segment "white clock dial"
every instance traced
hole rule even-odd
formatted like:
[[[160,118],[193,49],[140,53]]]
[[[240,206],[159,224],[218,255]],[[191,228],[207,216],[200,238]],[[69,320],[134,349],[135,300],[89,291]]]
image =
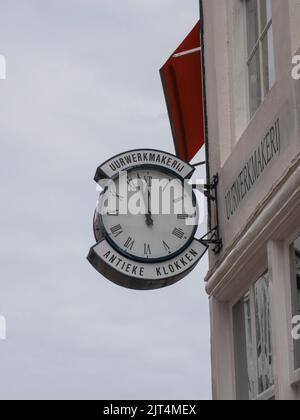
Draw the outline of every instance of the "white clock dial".
[[[198,221],[198,209],[194,195],[191,189],[184,189],[182,180],[170,173],[157,169],[142,167],[128,172],[128,185],[127,194],[122,195],[119,177],[115,180],[116,192],[108,188],[101,197],[102,206],[107,205],[109,198],[114,195],[115,208],[110,208],[108,213],[103,212],[103,207],[96,213],[95,222],[95,233],[101,230],[105,235],[108,241],[120,252],[132,259],[150,262],[169,259],[183,251],[193,239]],[[144,211],[136,213],[136,205],[134,209],[134,214],[132,214],[132,203],[136,203]],[[159,181],[161,188],[161,194],[157,194],[155,187]],[[126,215],[122,209],[129,207],[129,211]]]

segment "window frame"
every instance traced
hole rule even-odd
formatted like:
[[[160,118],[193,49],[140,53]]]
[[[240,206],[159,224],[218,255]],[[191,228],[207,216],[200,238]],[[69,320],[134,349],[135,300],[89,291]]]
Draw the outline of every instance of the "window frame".
[[[293,233],[289,232],[284,239],[283,245],[284,247],[284,258],[286,270],[287,279],[286,288],[287,293],[286,297],[288,317],[287,322],[287,328],[292,328],[291,323],[293,317],[292,296],[292,283],[294,271],[293,270],[294,247],[294,243],[300,235],[300,228],[298,229],[293,228]],[[294,341],[292,335],[293,334],[289,334],[288,346],[289,364],[289,379],[291,387],[300,385],[300,367],[298,370],[295,367]]]
[[[231,320],[232,340],[233,358],[234,374],[234,380],[235,398],[237,399],[236,369],[235,353],[234,332],[234,327],[233,310],[236,305],[249,293],[250,306],[251,310],[251,326],[253,338],[253,346],[255,349],[255,353],[257,350],[257,338],[256,319],[255,296],[255,285],[263,276],[268,275],[269,279],[269,283],[271,281],[269,268],[265,266],[265,269],[260,271],[259,275],[255,277],[257,279],[251,283],[243,293],[230,302],[230,312]],[[258,381],[258,359],[256,354],[255,361],[255,385],[254,383],[256,397],[255,397],[254,401],[266,401],[274,399],[276,397],[275,388],[275,384],[265,391],[259,394]],[[275,378],[274,348],[273,350],[273,373]],[[273,338],[273,331],[271,331],[271,337]],[[251,401],[250,395],[248,400]]]
[[[289,289],[288,293],[289,299],[289,311],[291,321],[294,316],[293,300],[292,296],[295,291],[295,283],[294,285],[296,273],[295,268],[295,241],[300,237],[300,231],[297,236],[293,236],[293,239],[290,238],[287,243],[289,259]],[[295,345],[293,337],[291,335],[290,342],[290,377],[291,385],[299,385],[300,381],[300,367],[296,368],[295,357]],[[297,310],[300,310],[298,307]]]
[[[294,285],[293,292],[297,294],[297,296],[295,296],[296,300],[296,305],[298,314],[296,315],[300,315],[300,302],[299,297],[297,293],[298,293],[298,279],[300,282],[300,274],[299,274],[293,270],[292,275],[295,277],[291,280],[295,281],[295,279],[297,284],[294,283]],[[299,251],[297,252],[293,243],[292,246],[294,249],[294,253],[297,254],[297,258],[299,259],[300,262],[300,253]],[[299,239],[299,236],[296,238]]]
[[[258,5],[257,9],[258,29],[258,38],[249,54],[248,47],[248,32],[247,9],[247,0],[245,0],[245,7],[244,13],[246,36],[245,34],[246,42],[246,71],[247,75],[248,111],[248,117],[250,121],[252,120],[259,109],[263,103],[265,99],[273,88],[276,82],[276,68],[275,71],[275,79],[274,83],[268,91],[266,91],[265,86],[264,67],[263,46],[263,42],[268,35],[268,31],[271,29],[273,32],[273,12],[270,18],[263,29],[262,26],[261,0],[256,0]],[[249,68],[252,60],[254,57],[257,51],[259,51],[259,55],[260,79],[261,102],[253,113],[251,116],[250,97]],[[271,6],[274,2],[271,0]],[[273,50],[274,48],[274,41],[273,43]],[[273,41],[274,39],[274,33],[273,35]]]

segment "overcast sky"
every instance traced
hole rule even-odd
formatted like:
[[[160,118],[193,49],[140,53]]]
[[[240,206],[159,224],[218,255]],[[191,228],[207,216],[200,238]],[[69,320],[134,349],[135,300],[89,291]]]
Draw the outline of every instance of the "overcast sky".
[[[1,142],[0,165],[1,188],[0,249],[0,313],[7,318],[7,341],[0,341],[0,398],[24,399],[207,399],[211,397],[208,303],[203,281],[207,268],[205,259],[189,277],[171,288],[153,292],[135,292],[117,287],[100,276],[86,261],[89,248],[93,245],[92,218],[97,196],[93,176],[98,165],[109,157],[125,150],[142,147],[158,148],[173,152],[172,138],[159,76],[160,67],[197,21],[199,16],[199,0],[0,0],[0,53],[7,58],[7,81],[0,81],[0,134]]]

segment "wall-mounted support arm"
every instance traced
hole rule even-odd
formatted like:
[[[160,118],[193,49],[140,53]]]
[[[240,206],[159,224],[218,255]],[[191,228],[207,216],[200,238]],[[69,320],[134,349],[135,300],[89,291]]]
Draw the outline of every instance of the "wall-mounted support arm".
[[[220,233],[219,222],[218,199],[217,189],[219,182],[219,178],[218,174],[212,177],[212,184],[197,185],[193,185],[193,188],[203,193],[207,199],[211,204],[208,208],[209,212],[210,212],[208,216],[210,221],[214,220],[215,224],[214,225],[209,231],[201,240],[208,245],[214,245],[213,252],[218,255],[222,249],[223,245],[222,238],[221,240]],[[212,212],[214,207],[215,211],[214,218]]]

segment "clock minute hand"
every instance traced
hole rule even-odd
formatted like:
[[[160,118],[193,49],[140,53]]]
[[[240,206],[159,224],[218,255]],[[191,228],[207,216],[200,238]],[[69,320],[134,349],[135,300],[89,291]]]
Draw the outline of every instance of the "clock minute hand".
[[[148,205],[148,210],[147,207],[145,198],[144,193],[141,187],[139,187],[140,194],[141,194],[144,205],[145,215],[147,227],[148,225],[149,227],[153,225],[153,220],[151,216],[151,211],[149,214],[149,202]],[[149,191],[148,193],[148,203],[149,201]]]
[[[152,226],[153,224],[153,222],[151,210],[151,193],[149,189],[148,190],[148,213],[146,215],[146,223],[148,226]]]

